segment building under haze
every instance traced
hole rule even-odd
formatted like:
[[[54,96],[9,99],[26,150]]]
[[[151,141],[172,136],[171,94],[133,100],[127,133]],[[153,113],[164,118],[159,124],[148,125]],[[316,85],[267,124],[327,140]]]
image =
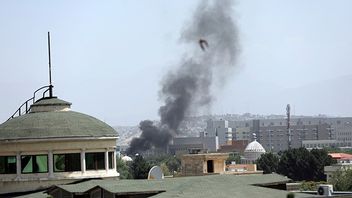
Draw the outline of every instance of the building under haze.
[[[290,142],[288,137],[287,120],[283,118],[281,119],[258,119],[241,121],[213,120],[208,120],[206,129],[209,134],[214,134],[215,130],[219,137],[220,148],[225,142],[231,138],[234,140],[244,140],[253,141],[253,133],[257,134],[257,141],[262,144],[266,151],[270,151],[277,152],[288,149],[289,145],[293,148],[303,147],[310,148],[337,147],[352,147],[352,117],[337,117],[333,118],[323,117],[302,117],[300,118],[292,118],[290,122]],[[230,136],[229,131],[233,131]]]
[[[232,129],[233,128],[229,127],[229,122],[226,120],[208,120],[207,123],[206,132],[207,136],[212,137],[218,136],[220,145],[225,145],[229,139],[229,137],[232,141]]]
[[[216,152],[219,148],[218,136],[208,136],[203,132],[201,132],[199,136],[200,137],[175,137],[172,139],[172,143],[168,145],[168,152],[173,155],[186,154],[194,152]]]
[[[35,101],[30,107],[26,102],[26,109],[17,111],[18,117],[13,116],[7,121],[0,125],[0,193],[5,193],[34,190],[47,187],[54,184],[66,183],[89,178],[103,178],[118,177],[119,173],[116,171],[115,150],[118,136],[116,131],[111,127],[105,123],[91,116],[76,112],[71,110],[71,103],[61,100],[56,97],[45,97]]]

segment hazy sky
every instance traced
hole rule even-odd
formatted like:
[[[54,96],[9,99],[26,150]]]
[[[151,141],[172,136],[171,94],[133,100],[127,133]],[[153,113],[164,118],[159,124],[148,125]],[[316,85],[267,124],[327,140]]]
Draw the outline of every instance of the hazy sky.
[[[157,111],[161,103],[158,97],[162,76],[177,63],[186,50],[179,42],[181,30],[190,19],[199,1],[182,0],[172,1],[159,0],[141,1],[52,1],[36,0],[31,1],[1,0],[0,5],[0,122],[4,121],[38,88],[48,83],[47,54],[47,31],[51,31],[54,94],[65,100],[72,102],[72,109],[98,118],[112,125],[137,125],[142,119],[158,119]],[[212,114],[235,113],[284,114],[286,104],[291,103],[296,114],[315,115],[320,113],[332,115],[351,116],[352,96],[351,90],[352,76],[352,11],[352,1],[296,0],[289,1],[275,0],[238,0],[233,15],[236,19],[240,33],[241,53],[236,71],[222,90],[216,90],[216,99],[212,108]]]

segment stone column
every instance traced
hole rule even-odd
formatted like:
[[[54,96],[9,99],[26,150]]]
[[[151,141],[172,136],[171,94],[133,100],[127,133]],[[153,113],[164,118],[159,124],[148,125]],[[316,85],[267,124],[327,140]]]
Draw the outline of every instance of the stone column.
[[[49,178],[54,178],[54,174],[53,169],[54,169],[53,160],[53,152],[54,151],[50,150],[48,152],[48,164]]]
[[[117,170],[116,159],[117,155],[116,157],[116,149],[114,150],[113,161],[113,166],[114,170]]]
[[[105,169],[107,173],[109,169],[108,151],[108,150],[106,147],[105,154]]]
[[[85,149],[82,149],[81,152],[81,171],[84,175],[86,171],[86,166],[85,153]]]
[[[16,154],[16,180],[19,180],[21,177],[21,156],[20,154],[22,153],[18,152]]]

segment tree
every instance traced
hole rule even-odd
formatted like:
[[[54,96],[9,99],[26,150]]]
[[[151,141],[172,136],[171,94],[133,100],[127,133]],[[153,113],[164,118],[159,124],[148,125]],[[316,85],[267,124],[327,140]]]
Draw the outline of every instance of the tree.
[[[233,160],[236,164],[240,164],[241,162],[241,157],[240,155],[236,153],[232,153],[232,155],[231,153],[226,161],[226,164],[231,164]]]
[[[278,171],[279,157],[276,155],[272,153],[265,153],[264,155],[263,153],[257,161],[257,165],[259,170],[263,170],[263,173],[266,174],[276,172]]]
[[[120,174],[120,177],[118,178],[123,179],[132,179],[132,175],[130,171],[130,168],[126,162],[124,162],[121,158],[117,158],[116,161],[117,172],[121,173]]]
[[[310,152],[312,156],[312,162],[316,168],[314,172],[314,177],[316,181],[323,180],[327,179],[324,173],[324,166],[328,166],[333,164],[336,163],[336,160],[335,160],[330,156],[326,150],[318,149],[314,149],[310,151]]]
[[[137,155],[131,164],[130,168],[131,170],[132,175],[134,179],[147,179],[149,170],[150,170],[151,166],[141,155]]]
[[[174,156],[171,156],[166,162],[166,164],[168,168],[171,173],[174,173],[174,171],[179,172],[181,167],[181,163],[180,159]]]
[[[278,172],[294,180],[299,181],[305,180],[312,181],[318,181],[325,180],[324,170],[324,166],[332,165],[335,161],[328,155],[327,151],[314,149],[311,152],[306,149],[301,147],[297,149],[290,149],[283,152],[281,154],[280,160],[278,166]]]
[[[161,168],[163,174],[166,175],[171,175],[170,171],[167,165],[163,162],[163,163],[160,164],[160,168]]]
[[[333,185],[334,186],[334,190],[343,191],[352,191],[352,169],[343,170],[343,169],[335,172],[332,176],[330,181]]]
[[[153,157],[146,159],[151,166],[155,166],[153,165],[160,166],[164,172],[164,168],[165,170],[164,174],[167,175],[167,172],[169,172],[173,175],[174,171],[178,172],[180,170],[181,166],[181,162],[179,158],[175,156],[171,155],[162,155],[164,156]],[[166,165],[166,167],[162,167],[165,165]]]
[[[312,180],[313,178],[312,171],[313,167],[309,164],[310,162],[310,152],[304,148],[300,148],[298,149],[290,149],[283,152],[282,153],[278,166],[278,172],[294,180]]]

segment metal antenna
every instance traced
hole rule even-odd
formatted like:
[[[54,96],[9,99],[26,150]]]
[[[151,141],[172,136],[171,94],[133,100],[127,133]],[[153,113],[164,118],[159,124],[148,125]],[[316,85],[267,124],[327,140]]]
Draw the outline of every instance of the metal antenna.
[[[288,143],[288,149],[290,149],[292,145],[291,144],[291,134],[290,119],[290,108],[291,110],[290,105],[291,104],[287,104],[286,110],[287,122],[287,127]]]
[[[51,51],[50,44],[50,32],[48,32],[48,52],[49,64],[48,62],[49,66],[49,93],[50,97],[53,97],[53,91],[51,72],[51,53],[50,49]]]

